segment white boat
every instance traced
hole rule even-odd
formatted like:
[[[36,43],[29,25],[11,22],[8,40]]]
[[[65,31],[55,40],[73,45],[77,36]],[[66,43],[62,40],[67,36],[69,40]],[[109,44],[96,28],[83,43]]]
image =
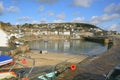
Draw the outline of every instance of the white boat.
[[[16,74],[13,72],[0,72],[0,80],[3,79],[7,78],[7,79],[11,78],[16,77]]]
[[[18,41],[13,42],[16,44],[14,45],[23,45],[25,43]]]

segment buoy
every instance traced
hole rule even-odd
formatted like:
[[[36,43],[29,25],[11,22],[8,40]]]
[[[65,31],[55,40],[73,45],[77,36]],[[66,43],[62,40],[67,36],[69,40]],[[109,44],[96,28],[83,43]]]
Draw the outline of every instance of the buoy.
[[[9,63],[13,65],[14,63],[14,62],[13,60],[12,62]]]
[[[26,64],[27,63],[25,58],[24,60],[23,58],[22,63],[22,64]]]
[[[73,63],[70,67],[71,70],[75,70],[76,69],[76,65],[74,64]]]
[[[29,80],[29,78],[22,78],[22,80]]]

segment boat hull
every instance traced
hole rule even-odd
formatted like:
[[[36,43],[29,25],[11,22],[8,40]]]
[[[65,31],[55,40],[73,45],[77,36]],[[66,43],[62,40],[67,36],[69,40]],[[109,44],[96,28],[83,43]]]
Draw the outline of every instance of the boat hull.
[[[13,61],[12,57],[5,55],[0,55],[0,66],[1,66],[11,63]]]

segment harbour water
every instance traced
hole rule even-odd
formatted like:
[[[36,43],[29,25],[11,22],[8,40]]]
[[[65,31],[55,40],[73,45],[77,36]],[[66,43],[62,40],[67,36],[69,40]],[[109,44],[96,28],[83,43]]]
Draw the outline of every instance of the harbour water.
[[[30,49],[35,50],[47,50],[49,52],[61,53],[68,54],[78,54],[91,55],[89,56],[93,55],[97,55],[102,53],[107,50],[107,47],[105,45],[97,43],[91,42],[80,40],[74,40],[66,41],[62,40],[58,41],[54,41],[50,40],[52,41],[33,41],[29,42]]]

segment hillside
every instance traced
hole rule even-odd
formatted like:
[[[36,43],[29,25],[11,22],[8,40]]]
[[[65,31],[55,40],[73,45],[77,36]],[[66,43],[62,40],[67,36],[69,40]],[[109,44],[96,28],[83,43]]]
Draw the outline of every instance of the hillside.
[[[34,24],[26,23],[22,25],[13,25],[9,23],[1,22],[0,20],[0,23],[1,27],[5,30],[9,30],[6,28],[10,28],[11,30],[11,26],[13,26],[17,28],[21,28],[19,27],[24,28],[40,28],[53,29],[65,29],[70,30],[72,28],[79,30],[83,29],[87,29],[85,30],[89,29],[93,29],[94,28],[99,29],[103,31],[104,31],[104,30],[94,25],[86,23],[46,23],[42,24],[44,23],[40,24]]]
[[[30,28],[41,27],[45,26],[43,27],[49,27],[53,28],[56,27],[60,28],[65,27],[71,27],[69,28],[74,27],[81,28],[79,27],[88,28],[97,28],[102,30],[102,29],[94,25],[85,23],[51,23],[37,24],[32,24],[24,23],[26,24],[20,25],[25,28]]]

